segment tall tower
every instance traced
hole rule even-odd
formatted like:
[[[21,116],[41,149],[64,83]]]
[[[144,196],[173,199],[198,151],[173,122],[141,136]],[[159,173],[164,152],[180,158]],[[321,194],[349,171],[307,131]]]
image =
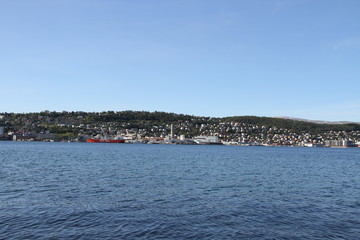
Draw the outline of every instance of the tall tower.
[[[173,139],[174,137],[174,126],[175,125],[171,124],[171,129],[170,138]]]

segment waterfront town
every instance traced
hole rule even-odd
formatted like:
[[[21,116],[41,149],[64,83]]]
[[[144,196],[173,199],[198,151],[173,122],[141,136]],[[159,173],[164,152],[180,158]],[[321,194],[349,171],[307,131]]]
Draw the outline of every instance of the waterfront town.
[[[112,142],[109,140],[122,140],[117,142],[134,143],[161,144],[213,144],[259,146],[292,146],[315,147],[360,147],[360,125],[354,123],[350,126],[344,125],[344,129],[340,129],[338,125],[335,127],[316,124],[311,125],[312,129],[306,132],[310,123],[288,120],[278,120],[271,118],[258,118],[263,120],[275,122],[277,125],[267,123],[262,125],[254,120],[259,117],[243,118],[237,121],[233,119],[204,117],[198,117],[186,115],[158,112],[151,113],[147,112],[135,112],[131,111],[117,112],[112,111],[95,113],[77,112],[55,112],[46,111],[38,113],[25,113],[21,114],[5,113],[0,113],[0,139],[4,141],[36,141],[59,142],[89,142],[94,139],[101,142]],[[285,128],[283,123],[290,124],[298,127]]]

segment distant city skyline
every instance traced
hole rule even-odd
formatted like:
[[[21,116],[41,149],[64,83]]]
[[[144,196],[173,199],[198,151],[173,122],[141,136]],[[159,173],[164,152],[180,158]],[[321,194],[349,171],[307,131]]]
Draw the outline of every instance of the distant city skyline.
[[[314,120],[360,122],[360,70],[359,66],[360,52],[360,1],[354,0],[341,1],[335,0],[294,0],[244,1],[240,0],[217,1],[213,0],[183,1],[152,0],[124,1],[53,0],[17,1],[1,0],[0,5],[0,71],[1,95],[0,112],[4,112],[79,111],[91,112],[132,110],[137,111],[160,111],[201,116],[219,117],[251,115],[273,117],[284,116]]]

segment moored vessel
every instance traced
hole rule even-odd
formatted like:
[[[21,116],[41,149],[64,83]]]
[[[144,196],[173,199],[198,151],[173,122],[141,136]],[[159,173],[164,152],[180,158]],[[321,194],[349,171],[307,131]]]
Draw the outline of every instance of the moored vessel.
[[[125,143],[125,140],[118,140],[102,139],[97,139],[91,138],[86,140],[88,141],[86,142],[93,143]]]

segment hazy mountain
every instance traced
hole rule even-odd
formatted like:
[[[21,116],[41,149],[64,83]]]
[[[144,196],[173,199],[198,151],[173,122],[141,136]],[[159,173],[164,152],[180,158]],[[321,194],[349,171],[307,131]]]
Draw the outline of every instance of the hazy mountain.
[[[356,124],[360,124],[360,122],[344,121],[330,121],[316,120],[312,120],[300,118],[296,118],[284,116],[279,116],[274,118],[286,119],[298,121],[308,122],[312,123],[321,124],[350,124],[354,123]]]

